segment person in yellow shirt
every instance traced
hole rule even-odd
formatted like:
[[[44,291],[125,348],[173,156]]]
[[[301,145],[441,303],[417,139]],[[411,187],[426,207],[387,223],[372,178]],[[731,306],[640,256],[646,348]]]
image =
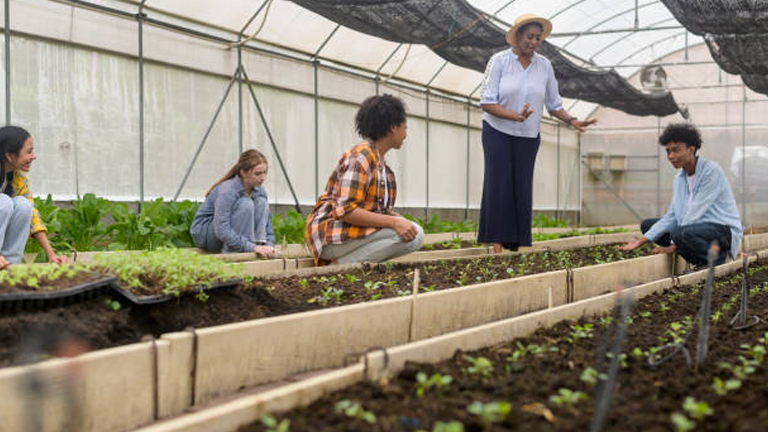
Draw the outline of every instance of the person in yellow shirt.
[[[66,257],[57,255],[48,242],[46,228],[34,206],[34,200],[28,183],[27,174],[30,170],[32,162],[36,159],[33,140],[30,134],[25,129],[15,126],[0,127],[0,172],[1,178],[0,199],[0,270],[11,264],[17,264],[22,261],[23,253],[27,240],[30,235],[38,241],[45,252],[49,262],[62,264],[68,261]]]

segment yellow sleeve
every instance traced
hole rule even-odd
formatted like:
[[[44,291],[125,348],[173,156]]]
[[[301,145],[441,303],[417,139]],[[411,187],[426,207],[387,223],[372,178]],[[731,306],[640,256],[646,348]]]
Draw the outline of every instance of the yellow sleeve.
[[[32,216],[30,230],[30,235],[43,231],[44,232],[48,232],[40,217],[38,211],[34,206],[34,198],[30,190],[27,177],[26,175],[17,171],[14,173],[13,182],[14,196],[23,196],[29,200],[32,205]]]

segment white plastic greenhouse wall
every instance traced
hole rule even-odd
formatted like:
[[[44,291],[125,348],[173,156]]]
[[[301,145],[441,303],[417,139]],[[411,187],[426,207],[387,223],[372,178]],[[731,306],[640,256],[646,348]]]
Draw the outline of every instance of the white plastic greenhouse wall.
[[[28,128],[35,139],[38,159],[30,176],[34,193],[65,201],[88,191],[117,201],[174,197],[238,66],[238,50],[209,40],[147,24],[143,26],[144,72],[144,155],[141,161],[137,20],[62,1],[10,0],[11,122]],[[471,215],[479,208],[483,182],[483,157],[480,139],[481,115],[475,92],[483,76],[450,64],[439,69],[442,60],[424,46],[414,46],[405,59],[404,49],[385,61],[397,45],[341,27],[326,41],[335,24],[284,0],[275,0],[259,37],[242,51],[242,60],[301,206],[311,206],[343,151],[360,140],[354,133],[353,117],[359,103],[370,94],[388,92],[403,97],[409,110],[408,138],[403,149],[387,156],[398,178],[398,207],[410,209],[448,209]],[[667,206],[673,172],[656,142],[660,126],[678,118],[635,117],[588,103],[565,100],[565,108],[582,119],[593,113],[601,122],[581,137],[572,128],[545,120],[534,180],[534,210],[580,211],[584,224],[621,224],[660,214]],[[684,62],[685,51],[692,65],[666,68],[675,100],[688,106],[693,120],[705,134],[704,156],[716,159],[728,173],[739,203],[745,203],[748,224],[768,224],[768,187],[754,180],[753,162],[768,166],[768,161],[749,157],[766,153],[768,98],[745,89],[739,78],[719,71],[699,38],[696,44],[664,57],[662,61]],[[239,143],[239,85],[234,85],[178,198],[201,200],[206,190],[231,166],[242,149],[255,147],[269,156],[270,172],[267,187],[271,202],[288,205],[295,202],[246,85],[242,86],[243,142]],[[261,2],[231,0],[214,9],[205,1],[148,0],[148,15],[232,40]],[[587,171],[586,154],[602,153],[607,165],[611,155],[626,155],[626,170]],[[136,14],[137,1],[101,0],[90,2]],[[741,191],[740,148],[748,156],[746,194]],[[320,49],[335,62],[315,60],[311,55]],[[743,128],[741,115],[745,93],[747,120]],[[380,86],[372,77],[379,67]],[[639,88],[636,76],[630,81]],[[5,97],[4,80],[0,92]]]

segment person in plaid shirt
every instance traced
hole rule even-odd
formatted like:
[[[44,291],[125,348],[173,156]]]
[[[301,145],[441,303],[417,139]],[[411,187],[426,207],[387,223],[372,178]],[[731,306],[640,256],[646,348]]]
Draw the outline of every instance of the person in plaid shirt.
[[[330,177],[324,192],[308,217],[305,230],[305,239],[317,265],[331,263],[380,262],[413,252],[421,248],[425,234],[420,226],[409,221],[393,211],[397,191],[395,177],[384,158],[388,150],[401,148],[406,137],[406,115],[403,103],[399,98],[387,94],[380,96],[370,96],[363,102],[356,115],[355,122],[357,132],[365,141],[345,151]]]
[[[30,235],[37,240],[45,252],[49,262],[61,264],[67,262],[67,257],[56,255],[48,241],[46,228],[34,206],[34,200],[28,183],[27,174],[30,170],[32,162],[36,159],[33,140],[30,135],[25,129],[15,126],[0,127],[0,172],[2,176],[2,185],[0,189],[0,269],[4,269],[10,264],[16,264],[21,263],[25,246]]]

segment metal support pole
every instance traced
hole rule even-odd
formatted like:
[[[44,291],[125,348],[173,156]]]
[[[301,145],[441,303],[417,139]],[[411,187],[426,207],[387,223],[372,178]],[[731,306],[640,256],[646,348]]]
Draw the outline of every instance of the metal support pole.
[[[298,213],[302,215],[300,204],[287,171],[285,167],[270,129],[259,103],[252,85],[244,68],[240,70],[246,83],[251,96],[271,144],[276,157],[286,180],[295,203],[295,208]]]
[[[243,84],[241,78],[238,73],[238,150],[238,154],[240,154],[244,151],[243,138],[243,125],[244,121],[243,96],[242,88]],[[242,69],[242,48],[239,44],[237,50],[238,65],[238,69]],[[242,33],[238,37],[238,42],[240,42]]]
[[[656,171],[657,175],[656,184],[656,215],[661,216],[663,213],[661,205],[660,191],[661,175],[660,171],[661,167],[661,161],[662,155],[661,146],[657,146],[657,164]],[[660,117],[657,117],[657,141],[661,134]]]
[[[11,71],[10,40],[11,36],[10,31],[10,0],[4,0],[4,21],[5,43],[5,98],[6,120],[6,125],[11,125]]]
[[[741,217],[742,223],[746,226],[748,222],[746,204],[746,181],[745,183],[746,175],[746,104],[747,98],[745,85],[742,88],[742,154],[741,181],[742,219]]]
[[[429,199],[430,171],[429,167],[430,145],[430,135],[429,131],[430,125],[430,104],[429,102],[430,90],[428,87],[425,94],[425,99],[426,103],[425,108],[426,109],[425,113],[426,147],[426,163],[425,161],[426,169],[426,186],[425,209],[425,219],[429,219]]]
[[[224,95],[203,137],[181,183],[178,188],[173,200],[177,200],[185,184],[208,137],[223,107],[232,88],[240,73],[240,67],[234,73],[227,87]]]
[[[560,155],[561,147],[561,126],[559,122],[557,125],[557,158],[556,181],[556,199],[555,218],[558,219],[560,218],[560,192],[561,166],[560,168],[561,160],[561,153]]]
[[[464,219],[467,220],[469,219],[469,215],[470,175],[470,152],[471,130],[471,99],[467,99],[467,122],[466,129],[467,133],[466,146],[466,165],[465,198],[465,214]]]
[[[685,36],[685,51],[684,60],[687,62],[689,59],[689,47],[688,36],[689,34],[687,30],[686,29]]]
[[[145,181],[144,159],[145,161],[145,133],[144,129],[145,125],[144,112],[144,71],[143,30],[143,7],[147,0],[142,0],[140,4],[137,16],[138,28],[138,53],[139,75],[139,186],[140,190],[139,197],[139,213],[142,209],[145,195],[144,185]]]
[[[582,196],[582,186],[581,159],[581,134],[577,134],[577,161],[576,159],[578,182],[578,224],[581,225],[583,221],[582,218],[582,203],[583,205]]]
[[[315,198],[319,197],[319,122],[319,101],[318,66],[318,62],[316,59],[313,63],[314,69],[314,186]],[[378,80],[377,82],[377,89],[378,87]]]
[[[635,10],[634,25],[634,29],[638,29],[639,27],[639,0],[635,0]]]

